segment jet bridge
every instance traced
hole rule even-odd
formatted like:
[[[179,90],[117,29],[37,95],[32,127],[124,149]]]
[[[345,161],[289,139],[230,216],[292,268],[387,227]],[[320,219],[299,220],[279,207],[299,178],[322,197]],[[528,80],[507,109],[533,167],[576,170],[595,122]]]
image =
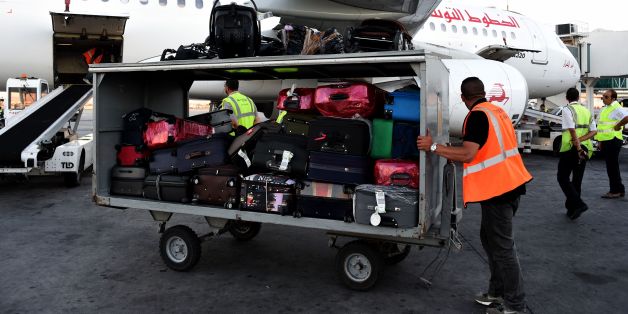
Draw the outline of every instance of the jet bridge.
[[[72,85],[68,87],[60,87],[27,108],[7,124],[0,132],[0,166],[7,167],[36,167],[41,147],[52,139],[63,126],[70,120],[92,95],[92,85]]]

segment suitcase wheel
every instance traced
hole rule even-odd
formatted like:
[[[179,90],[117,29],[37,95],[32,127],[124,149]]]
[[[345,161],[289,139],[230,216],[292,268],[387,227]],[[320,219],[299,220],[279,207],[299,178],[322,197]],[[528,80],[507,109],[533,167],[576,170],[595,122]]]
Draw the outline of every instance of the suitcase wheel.
[[[233,209],[233,203],[231,202],[226,202],[224,205],[225,208],[229,209]]]

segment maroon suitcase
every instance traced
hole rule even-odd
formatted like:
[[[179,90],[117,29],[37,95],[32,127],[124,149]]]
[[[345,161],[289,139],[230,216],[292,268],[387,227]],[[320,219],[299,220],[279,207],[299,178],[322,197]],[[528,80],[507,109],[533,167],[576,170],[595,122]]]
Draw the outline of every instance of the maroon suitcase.
[[[418,189],[419,185],[419,168],[418,161],[401,160],[393,159],[382,159],[375,162],[374,170],[375,184],[378,185],[391,185],[404,186],[415,189]]]
[[[198,170],[198,175],[194,176],[192,180],[193,186],[193,201],[197,202],[223,206],[229,209],[236,208],[239,201],[239,195],[241,180],[241,176],[238,168],[233,165],[222,165],[222,166],[203,168]]]
[[[309,112],[316,111],[313,105],[315,90],[314,88],[295,88],[290,97],[288,94],[291,89],[284,89],[280,91],[278,96],[277,103],[277,108],[281,110],[301,112]]]
[[[149,152],[139,146],[123,144],[116,146],[117,154],[117,164],[120,166],[142,166],[146,164],[149,156]]]
[[[370,84],[358,82],[352,83],[345,83],[321,86],[317,87],[315,92],[314,105],[322,115],[329,116],[347,118],[353,118],[356,114],[364,118],[370,118],[383,112],[383,107],[386,101],[385,96],[386,92]]]

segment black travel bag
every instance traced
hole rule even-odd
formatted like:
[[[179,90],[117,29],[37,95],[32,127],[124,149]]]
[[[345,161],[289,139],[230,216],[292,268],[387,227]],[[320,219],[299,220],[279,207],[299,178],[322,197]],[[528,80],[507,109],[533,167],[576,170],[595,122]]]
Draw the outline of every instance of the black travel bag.
[[[179,173],[186,173],[198,168],[222,165],[227,163],[228,157],[227,153],[228,135],[224,134],[218,134],[213,136],[194,139],[180,143],[177,149],[177,168]]]
[[[361,156],[365,156],[369,154],[371,137],[369,123],[362,119],[349,119],[326,117],[321,117],[311,121],[308,134],[308,140],[307,149],[311,151],[316,151],[349,155]]]
[[[191,201],[191,190],[190,177],[186,176],[168,175],[150,175],[144,180],[143,197],[150,199],[154,199],[162,201],[166,201],[186,203]]]
[[[151,174],[178,173],[177,164],[177,152],[175,148],[166,148],[153,151],[149,159],[149,170]]]
[[[211,125],[213,129],[213,134],[226,133],[230,133],[233,129],[231,121],[231,116],[232,111],[228,109],[220,110],[188,117],[188,120],[190,120],[201,123]]]
[[[111,194],[134,196],[142,196],[143,183],[146,176],[146,169],[142,167],[121,167],[117,166],[112,168],[111,175],[111,185],[110,190]]]
[[[264,175],[259,174],[246,177],[242,182],[240,196],[240,208],[243,210],[278,214],[285,215],[290,215],[294,213],[295,203],[296,182],[288,177],[271,175]]]
[[[222,166],[203,168],[198,170],[198,174],[192,178],[193,188],[193,201],[197,202],[223,206],[226,208],[236,208],[239,201],[239,196],[241,180],[241,176],[238,168],[232,165],[222,165]]]
[[[308,151],[306,150],[307,140],[306,136],[297,135],[265,133],[260,138],[257,143],[253,152],[252,165],[256,170],[278,172],[291,174],[292,176],[303,177],[306,172],[308,157]]]
[[[219,58],[250,57],[255,56],[261,45],[261,35],[260,24],[257,18],[257,8],[252,0],[251,1],[255,8],[233,4],[217,6],[219,1],[215,0],[213,8],[210,17],[208,42],[217,52]]]
[[[121,144],[140,146],[144,144],[143,137],[143,132],[147,123],[149,122],[152,115],[153,115],[153,111],[149,109],[145,108],[140,108],[130,112],[122,116],[123,122],[123,129],[121,137]]]
[[[352,195],[347,193],[348,187],[336,184],[310,181],[304,181],[303,186],[298,193],[296,203],[298,215],[305,217],[338,220],[349,222],[353,221],[353,204]]]
[[[372,182],[372,175],[373,165],[369,157],[360,156],[344,155],[311,151],[310,156],[309,165],[306,177],[308,180],[330,182],[340,184],[356,185],[368,183]]]
[[[354,215],[356,223],[387,227],[404,228],[412,228],[418,226],[418,191],[410,188],[397,186],[361,185],[356,187],[354,202]]]
[[[235,137],[229,147],[227,152],[233,164],[239,167],[242,171],[249,169],[251,165],[252,154],[258,140],[264,133],[279,133],[281,130],[281,125],[273,121],[270,120],[265,122],[259,123],[253,126],[243,134]]]
[[[295,134],[299,135],[308,136],[309,132],[309,127],[313,120],[320,116],[319,115],[288,112],[284,117],[282,121],[283,128],[285,133],[290,134]]]

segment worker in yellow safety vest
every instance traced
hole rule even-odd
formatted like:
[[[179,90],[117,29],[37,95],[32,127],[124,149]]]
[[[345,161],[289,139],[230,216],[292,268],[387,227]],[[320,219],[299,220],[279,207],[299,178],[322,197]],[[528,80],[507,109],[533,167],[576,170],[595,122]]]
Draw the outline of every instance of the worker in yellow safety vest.
[[[565,206],[567,209],[567,216],[573,220],[578,218],[588,207],[581,197],[581,185],[588,158],[590,158],[593,152],[593,146],[591,139],[596,133],[596,125],[591,113],[588,109],[578,102],[580,95],[579,91],[575,88],[569,88],[566,93],[566,98],[569,104],[562,109],[562,124],[563,130],[557,174],[557,180],[562,190],[566,197]]]
[[[222,100],[221,109],[228,109],[232,111],[231,118],[232,124],[234,129],[243,128],[248,129],[255,124],[257,116],[257,109],[254,102],[248,97],[238,91],[239,87],[239,80],[229,80],[225,81],[224,90],[227,96]],[[231,135],[235,135],[235,132],[232,132]]]
[[[481,304],[489,306],[486,313],[515,313],[524,312],[526,308],[522,277],[514,241],[512,219],[518,208],[520,196],[525,193],[525,184],[533,179],[527,171],[518,150],[518,145],[514,129],[508,115],[502,108],[487,101],[483,83],[477,76],[464,79],[461,85],[461,99],[470,111],[463,126],[464,134],[462,146],[454,147],[433,142],[428,130],[427,135],[417,137],[417,148],[454,161],[463,162],[463,198],[464,204],[479,202],[482,210],[480,239],[488,257],[491,276],[487,292],[476,296],[475,301]]]
[[[610,191],[603,195],[602,198],[617,198],[625,196],[625,188],[622,182],[619,166],[619,156],[623,143],[622,131],[623,129],[621,121],[627,114],[617,100],[617,94],[615,90],[609,89],[603,94],[602,99],[605,106],[601,111],[597,123],[598,131],[594,138],[598,143],[600,150],[604,156],[606,164],[606,168],[609,179]]]

